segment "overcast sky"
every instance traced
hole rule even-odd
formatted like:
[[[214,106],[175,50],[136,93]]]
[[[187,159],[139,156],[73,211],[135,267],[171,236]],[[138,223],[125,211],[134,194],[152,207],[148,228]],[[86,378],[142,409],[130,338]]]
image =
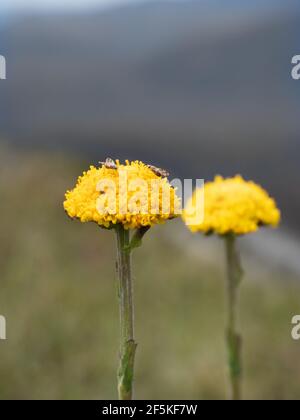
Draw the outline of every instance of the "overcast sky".
[[[0,0],[0,13],[4,11],[18,11],[22,10],[24,11],[37,10],[41,11],[50,10],[56,10],[71,9],[76,10],[85,9],[91,7],[112,7],[118,5],[123,5],[136,2],[146,2],[157,1],[155,0]],[[300,7],[300,0],[230,0],[230,5],[236,5],[241,7],[248,6],[246,7],[260,8],[264,6],[270,6],[275,7],[279,5],[294,4]],[[210,0],[197,0],[205,3],[210,4]],[[221,5],[226,6],[226,1],[219,0]],[[163,0],[166,1],[181,1],[183,2],[187,0]],[[212,3],[216,4],[217,0]]]
[[[78,9],[82,8],[86,8],[90,6],[110,6],[124,4],[136,1],[146,1],[144,0],[0,0],[0,10],[25,10],[30,8],[33,9],[45,10],[49,9],[76,8]]]

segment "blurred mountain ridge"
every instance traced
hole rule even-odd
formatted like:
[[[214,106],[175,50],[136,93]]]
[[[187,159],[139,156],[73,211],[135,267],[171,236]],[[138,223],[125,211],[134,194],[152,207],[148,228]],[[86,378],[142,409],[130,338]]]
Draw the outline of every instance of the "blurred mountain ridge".
[[[183,2],[153,2],[96,13],[35,15],[15,18],[5,28],[3,36],[8,64],[8,81],[0,86],[0,133],[17,145],[59,148],[91,156],[96,162],[107,155],[142,159],[173,168],[178,176],[211,178],[215,173],[230,175],[239,172],[264,184],[277,197],[286,217],[294,227],[299,225],[300,200],[297,186],[299,146],[299,120],[298,113],[300,85],[291,79],[291,57],[297,53],[299,34],[299,4],[295,2],[275,2],[267,8],[267,2],[253,3],[251,10],[233,2],[219,9],[220,1],[208,2],[187,0]]]

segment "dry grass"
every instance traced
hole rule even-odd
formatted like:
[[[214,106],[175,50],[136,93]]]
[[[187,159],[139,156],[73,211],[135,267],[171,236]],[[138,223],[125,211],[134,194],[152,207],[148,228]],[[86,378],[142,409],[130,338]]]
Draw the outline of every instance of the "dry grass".
[[[116,383],[115,372],[118,348],[118,313],[114,267],[114,245],[111,233],[102,231],[94,225],[82,225],[68,220],[62,209],[63,192],[73,184],[77,175],[83,167],[61,156],[41,155],[23,155],[1,150],[0,167],[1,217],[0,234],[0,313],[6,316],[8,340],[0,342],[0,398],[38,399],[42,398],[83,399],[116,398]],[[226,398],[225,350],[223,341],[224,319],[222,261],[217,261],[215,266],[185,255],[163,235],[165,227],[160,227],[149,233],[142,249],[135,252],[135,268],[136,332],[138,347],[136,378],[136,397],[140,399],[181,399]],[[241,300],[241,322],[245,339],[245,397],[250,398],[300,398],[300,369],[298,359],[300,344],[290,339],[290,323],[292,315],[300,311],[300,287],[288,278],[283,283],[279,278],[245,279]]]

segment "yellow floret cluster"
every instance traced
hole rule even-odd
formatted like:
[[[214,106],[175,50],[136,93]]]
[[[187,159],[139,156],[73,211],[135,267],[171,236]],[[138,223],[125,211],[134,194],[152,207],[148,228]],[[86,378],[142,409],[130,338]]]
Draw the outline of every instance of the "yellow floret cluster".
[[[64,203],[64,208],[69,217],[73,219],[78,219],[82,222],[94,222],[105,228],[110,228],[117,224],[123,224],[124,228],[129,229],[147,227],[165,222],[167,220],[175,217],[179,214],[180,202],[173,187],[169,183],[166,177],[158,175],[147,165],[139,161],[128,162],[121,164],[116,160],[114,169],[103,164],[98,168],[93,166],[79,178],[74,189],[66,192],[66,199]],[[164,203],[169,200],[168,205]]]
[[[280,222],[281,215],[274,201],[263,188],[251,181],[246,181],[239,175],[232,178],[224,179],[218,175],[213,182],[206,183],[204,187],[195,191],[193,196],[188,203],[182,217],[192,232],[202,232],[206,234],[214,233],[220,235],[225,235],[230,234],[241,235],[257,231],[260,226],[269,226],[276,227]],[[200,220],[193,216],[196,214],[194,205],[204,192],[204,219]]]

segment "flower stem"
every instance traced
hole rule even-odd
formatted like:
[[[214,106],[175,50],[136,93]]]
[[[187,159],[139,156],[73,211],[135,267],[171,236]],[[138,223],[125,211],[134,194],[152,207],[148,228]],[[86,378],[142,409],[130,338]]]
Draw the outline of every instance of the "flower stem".
[[[136,349],[137,345],[134,339],[134,318],[133,295],[133,289],[131,273],[131,251],[129,246],[130,242],[130,237],[129,230],[125,230],[123,226],[121,224],[116,225],[117,247],[117,262],[118,284],[118,290],[120,310],[120,324],[121,328],[120,339],[120,356],[118,374],[118,390],[119,400],[131,400],[133,395],[134,362]]]
[[[241,267],[239,254],[236,245],[236,237],[232,235],[225,236],[227,267],[228,314],[227,336],[228,358],[231,387],[231,396],[232,400],[242,400],[242,394],[241,385],[242,379],[242,363],[241,359],[242,339],[237,330],[237,309],[238,289],[241,282],[243,273]]]

